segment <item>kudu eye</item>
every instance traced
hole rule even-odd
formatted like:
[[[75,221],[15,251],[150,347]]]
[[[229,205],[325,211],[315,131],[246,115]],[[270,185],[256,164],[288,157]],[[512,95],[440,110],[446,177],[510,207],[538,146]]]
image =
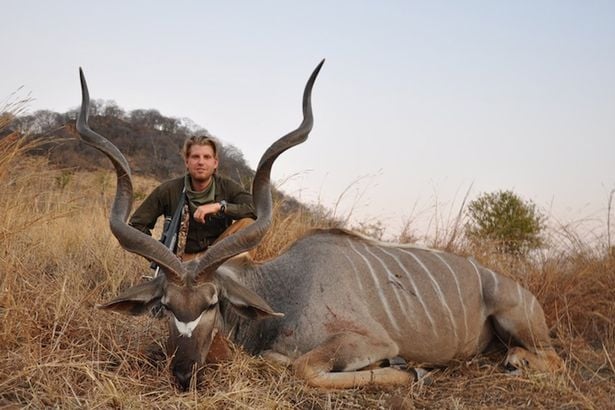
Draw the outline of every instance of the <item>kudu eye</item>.
[[[215,287],[209,290],[213,293],[205,297],[203,308],[203,311],[209,311],[215,308],[218,304],[219,300],[217,292],[217,290]]]
[[[203,311],[210,311],[218,306],[218,302],[217,300],[208,304],[204,307]]]

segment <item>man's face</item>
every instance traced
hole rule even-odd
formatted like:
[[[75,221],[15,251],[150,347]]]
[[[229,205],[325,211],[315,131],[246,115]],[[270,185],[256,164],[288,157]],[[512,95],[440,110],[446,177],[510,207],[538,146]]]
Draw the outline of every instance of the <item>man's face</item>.
[[[198,182],[208,182],[214,173],[218,165],[218,161],[214,154],[212,147],[208,145],[193,145],[190,149],[187,157],[185,160],[187,170],[192,179]]]

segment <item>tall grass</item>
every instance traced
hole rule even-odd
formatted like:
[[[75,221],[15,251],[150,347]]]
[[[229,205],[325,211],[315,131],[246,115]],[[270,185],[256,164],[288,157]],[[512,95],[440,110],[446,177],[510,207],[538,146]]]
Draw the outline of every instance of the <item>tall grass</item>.
[[[556,347],[568,365],[565,374],[551,376],[532,374],[511,377],[498,367],[504,353],[496,352],[434,371],[431,384],[419,383],[406,387],[383,389],[366,388],[344,391],[323,391],[307,387],[286,369],[249,356],[236,349],[232,363],[206,369],[202,382],[186,394],[176,390],[169,376],[169,361],[164,352],[165,323],[148,317],[130,318],[97,311],[93,305],[115,295],[121,289],[142,280],[141,275],[149,270],[147,262],[120,249],[107,226],[108,209],[115,188],[111,172],[76,172],[51,168],[44,159],[24,155],[31,143],[16,134],[0,142],[0,373],[0,406],[78,408],[407,408],[608,408],[615,396],[615,287],[615,264],[614,257],[580,248],[515,266],[487,252],[481,253],[486,263],[524,283],[540,298],[551,326]],[[311,228],[319,226],[319,221],[306,213],[280,218],[278,212],[272,229],[254,255],[259,260],[271,258]],[[136,191],[148,192],[156,181],[136,179]],[[441,244],[456,244],[458,251],[469,251],[457,242],[443,236]]]

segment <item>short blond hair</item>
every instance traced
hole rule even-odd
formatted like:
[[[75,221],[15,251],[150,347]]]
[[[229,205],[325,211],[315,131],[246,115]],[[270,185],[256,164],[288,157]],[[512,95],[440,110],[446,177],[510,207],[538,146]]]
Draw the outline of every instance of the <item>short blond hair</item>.
[[[195,135],[189,137],[185,140],[183,145],[182,152],[184,159],[187,159],[190,152],[190,150],[193,145],[198,145],[209,146],[213,149],[214,158],[218,159],[218,143],[216,139],[210,135]]]

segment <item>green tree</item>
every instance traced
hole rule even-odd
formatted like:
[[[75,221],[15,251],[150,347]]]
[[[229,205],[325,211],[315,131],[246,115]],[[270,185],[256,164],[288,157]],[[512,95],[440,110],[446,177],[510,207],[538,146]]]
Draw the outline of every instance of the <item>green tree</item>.
[[[536,208],[535,204],[530,201],[525,201],[511,191],[500,191],[492,193],[485,193],[469,203],[467,213],[469,219],[465,227],[466,236],[475,244],[488,242],[494,246],[498,252],[513,255],[525,255],[528,251],[540,247],[543,243],[542,234],[544,230],[546,218]]]

